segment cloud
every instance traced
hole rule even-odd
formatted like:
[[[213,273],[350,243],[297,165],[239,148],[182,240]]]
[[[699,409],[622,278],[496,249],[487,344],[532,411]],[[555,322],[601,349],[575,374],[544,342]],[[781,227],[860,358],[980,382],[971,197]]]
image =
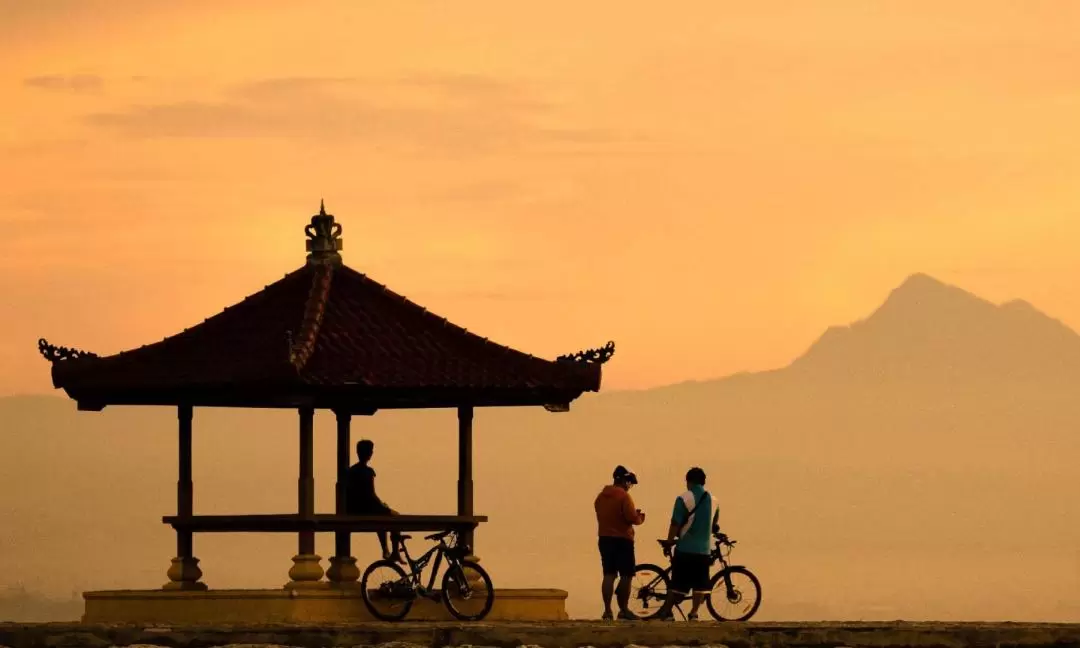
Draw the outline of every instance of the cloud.
[[[472,205],[482,202],[502,202],[519,197],[525,192],[519,183],[497,180],[460,184],[428,191],[422,191],[413,194],[414,199],[435,202],[460,202]]]
[[[23,84],[27,87],[43,90],[82,93],[91,93],[98,92],[104,87],[104,81],[100,76],[87,74],[80,74],[76,75],[47,75],[30,77],[23,80]]]
[[[479,301],[498,302],[541,301],[560,299],[564,299],[570,291],[565,291],[561,293],[524,288],[515,290],[509,289],[445,291],[423,291],[406,296],[421,302],[438,300],[447,301],[462,301],[475,302]]]
[[[582,145],[609,141],[614,136],[602,129],[544,125],[544,121],[554,119],[554,107],[532,98],[521,87],[492,78],[468,75],[425,75],[390,81],[351,78],[309,77],[270,78],[227,88],[219,101],[196,100],[131,106],[121,111],[87,115],[86,122],[131,138],[302,138],[332,142],[352,140],[382,146],[419,151],[435,150],[453,154],[494,152],[545,144]]]

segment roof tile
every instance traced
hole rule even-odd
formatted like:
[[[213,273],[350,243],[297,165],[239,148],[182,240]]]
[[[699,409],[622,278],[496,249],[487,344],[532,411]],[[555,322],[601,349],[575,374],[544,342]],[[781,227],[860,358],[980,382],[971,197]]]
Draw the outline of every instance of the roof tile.
[[[194,326],[161,341],[107,357],[57,361],[53,365],[54,384],[74,392],[81,388],[104,392],[147,389],[179,390],[217,386],[255,386],[268,383],[334,387],[356,385],[385,390],[482,390],[493,393],[508,390],[541,390],[570,396],[599,389],[601,368],[595,363],[544,360],[481,337],[428,310],[347,266],[309,264]]]

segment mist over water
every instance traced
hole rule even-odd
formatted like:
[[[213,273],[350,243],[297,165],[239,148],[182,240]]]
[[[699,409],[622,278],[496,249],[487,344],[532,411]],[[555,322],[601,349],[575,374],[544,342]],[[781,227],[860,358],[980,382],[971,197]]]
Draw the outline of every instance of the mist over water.
[[[642,482],[631,493],[649,519],[638,531],[638,561],[663,562],[654,538],[661,537],[687,467],[701,464],[720,509],[720,526],[739,543],[731,557],[762,579],[764,602],[756,620],[1080,620],[1080,474],[1075,469],[1080,429],[1080,337],[1036,311],[994,305],[922,277],[896,291],[880,310],[863,322],[832,330],[790,368],[638,392],[616,392],[582,397],[566,415],[535,410],[481,409],[475,417],[475,510],[492,519],[477,532],[477,552],[498,587],[553,587],[568,590],[571,617],[599,616],[599,568],[592,501],[619,462],[634,468]],[[175,510],[176,414],[170,409],[109,408],[101,413],[80,412],[60,397],[0,398],[0,550],[0,578],[64,600],[75,589],[160,588],[174,550],[174,535],[159,519]],[[194,425],[195,513],[270,513],[296,510],[297,414],[289,411],[196,410]],[[457,460],[456,419],[453,411],[386,412],[353,419],[353,439],[374,439],[378,494],[403,513],[453,513]],[[296,545],[293,535],[197,535],[195,551],[211,588],[281,587]],[[317,510],[333,510],[334,417],[320,411],[315,430]],[[356,535],[352,545],[361,565],[378,557],[375,536]],[[320,535],[316,549],[325,559],[332,555],[332,535]]]

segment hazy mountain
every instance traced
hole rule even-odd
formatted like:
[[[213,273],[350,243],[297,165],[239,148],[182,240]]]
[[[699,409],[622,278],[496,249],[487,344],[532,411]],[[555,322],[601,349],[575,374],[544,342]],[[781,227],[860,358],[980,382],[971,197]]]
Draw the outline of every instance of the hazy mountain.
[[[827,380],[909,380],[939,382],[958,379],[984,381],[1051,381],[1080,376],[1080,336],[1060,322],[1043,314],[1026,302],[1018,300],[996,305],[923,274],[915,274],[892,292],[884,304],[867,319],[845,327],[832,327],[801,357],[793,363],[792,369]]]
[[[702,464],[721,508],[722,525],[740,543],[734,557],[761,576],[767,597],[760,618],[1080,619],[1080,470],[1079,338],[1073,331],[1022,302],[995,305],[924,275],[914,275],[865,320],[830,330],[790,367],[635,392],[613,392],[581,398],[567,414],[501,409],[478,411],[476,423],[476,509],[492,518],[478,533],[478,550],[500,586],[559,586],[571,591],[571,615],[596,615],[598,575],[591,501],[616,462],[632,466],[643,479],[633,496],[650,517],[639,533],[639,560],[661,560],[653,540],[665,532],[668,512],[688,466]],[[17,581],[64,598],[72,588],[158,587],[173,551],[173,536],[159,518],[175,510],[175,412],[168,409],[110,408],[101,413],[81,413],[60,397],[0,398],[0,583]],[[197,410],[195,424],[195,504],[197,512],[284,512],[296,508],[297,415],[293,412]],[[380,492],[402,511],[452,512],[456,463],[455,413],[448,411],[389,412],[354,419],[354,438],[374,438]],[[276,587],[284,583],[295,544],[293,536],[198,536],[195,547],[211,587]],[[334,420],[322,412],[316,416],[317,506],[329,511],[333,497]],[[374,539],[360,536],[353,543],[361,562],[373,559]],[[328,557],[332,539],[319,538],[319,552]]]

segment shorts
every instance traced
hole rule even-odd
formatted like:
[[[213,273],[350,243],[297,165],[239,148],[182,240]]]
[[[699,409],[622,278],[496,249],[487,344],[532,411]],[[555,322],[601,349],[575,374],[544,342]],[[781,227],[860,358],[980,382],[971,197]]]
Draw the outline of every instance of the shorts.
[[[632,576],[636,569],[636,560],[633,540],[625,538],[601,536],[598,541],[598,545],[601,558],[602,569],[604,574],[618,574],[622,576]]]
[[[710,590],[710,580],[709,571],[711,564],[711,556],[704,554],[687,553],[676,550],[672,558],[672,567],[671,590],[683,594],[693,591],[705,592]]]

